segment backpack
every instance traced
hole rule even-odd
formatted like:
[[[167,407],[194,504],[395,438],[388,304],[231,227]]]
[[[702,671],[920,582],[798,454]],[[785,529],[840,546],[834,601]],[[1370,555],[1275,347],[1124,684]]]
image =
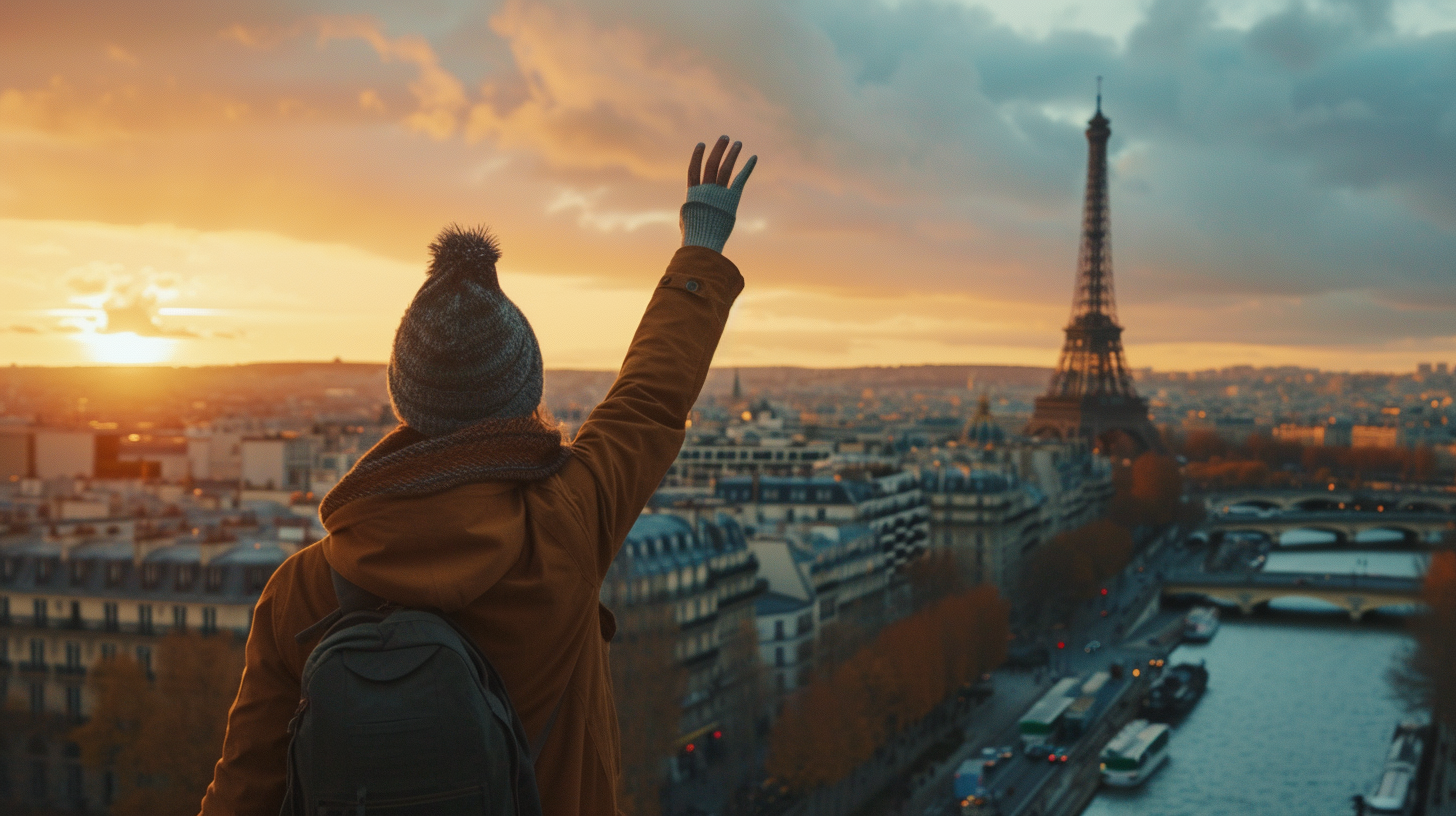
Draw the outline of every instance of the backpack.
[[[391,605],[333,573],[340,608],[296,637],[303,644],[321,629],[327,630],[306,661],[302,675],[300,704],[288,727],[287,785],[281,816],[541,816],[533,765],[560,708],[559,701],[537,743],[530,746],[498,674],[468,636],[443,614]]]

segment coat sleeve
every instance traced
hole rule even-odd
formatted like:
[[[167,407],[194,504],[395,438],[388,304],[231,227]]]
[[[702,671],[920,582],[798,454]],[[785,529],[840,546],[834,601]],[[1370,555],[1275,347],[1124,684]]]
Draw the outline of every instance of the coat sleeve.
[[[278,639],[277,614],[281,605],[276,594],[281,569],[269,582],[254,609],[253,624],[246,643],[246,662],[238,694],[229,712],[223,750],[201,805],[201,816],[276,816],[282,804],[286,782],[287,727],[297,707],[300,695],[300,684],[297,674],[289,669]]]
[[[614,385],[582,426],[572,445],[574,455],[559,475],[560,485],[587,525],[589,551],[582,554],[600,582],[630,528],[675,459],[685,438],[685,423],[703,385],[731,307],[744,285],[738,269],[721,254],[708,248],[689,246],[678,250],[658,284],[633,339]]]

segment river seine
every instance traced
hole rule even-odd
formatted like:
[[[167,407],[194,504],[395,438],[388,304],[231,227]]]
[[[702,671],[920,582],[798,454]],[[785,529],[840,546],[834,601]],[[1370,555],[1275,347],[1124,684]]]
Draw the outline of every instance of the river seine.
[[[1390,696],[1384,674],[1409,643],[1396,616],[1379,616],[1354,625],[1340,612],[1320,614],[1318,601],[1291,599],[1275,604],[1283,610],[1248,619],[1227,611],[1214,641],[1204,645],[1186,644],[1174,651],[1170,663],[1205,661],[1210,673],[1209,689],[1197,707],[1176,729],[1169,747],[1170,761],[1141,788],[1128,791],[1102,789],[1084,812],[1084,816],[1330,816],[1353,813],[1351,796],[1370,791],[1380,772],[1391,734],[1404,711]],[[1266,570],[1364,572],[1370,574],[1417,575],[1424,569],[1424,558],[1394,553],[1285,553],[1271,554]]]
[[[1352,813],[1351,796],[1369,791],[1379,772],[1394,727],[1403,711],[1389,696],[1384,676],[1394,657],[1409,643],[1396,622],[1351,624],[1346,617],[1282,613],[1243,621],[1235,613],[1227,617],[1213,641],[1205,645],[1184,644],[1175,651],[1169,663],[1205,660],[1210,672],[1209,687],[1201,702],[1176,729],[1169,746],[1170,761],[1140,788],[1128,791],[1102,789],[1084,812],[1084,816],[1330,816]]]

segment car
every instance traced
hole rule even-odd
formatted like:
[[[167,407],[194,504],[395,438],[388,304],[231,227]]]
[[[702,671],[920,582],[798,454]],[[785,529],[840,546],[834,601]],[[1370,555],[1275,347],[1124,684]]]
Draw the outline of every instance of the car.
[[[1026,746],[1024,752],[1027,757],[1033,759],[1039,758],[1044,758],[1055,755],[1055,746],[1043,743],[1038,743]]]
[[[1099,640],[1091,640],[1084,648],[1084,653],[1091,654],[1103,647]]]
[[[1043,757],[1048,764],[1058,764],[1067,762],[1069,755],[1069,748],[1062,746],[1043,745],[1038,747],[1045,749],[1036,756]]]

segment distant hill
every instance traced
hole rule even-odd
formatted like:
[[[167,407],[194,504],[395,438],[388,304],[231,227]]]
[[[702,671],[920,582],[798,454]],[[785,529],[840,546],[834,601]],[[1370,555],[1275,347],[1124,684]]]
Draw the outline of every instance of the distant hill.
[[[43,421],[70,422],[100,419],[111,421],[149,421],[171,424],[229,414],[261,416],[314,415],[367,415],[386,403],[385,366],[379,363],[280,362],[224,366],[178,367],[0,367],[0,415],[38,416]],[[1005,393],[1037,392],[1044,387],[1052,370],[1038,367],[981,365],[923,365],[826,369],[778,366],[737,368],[745,393],[783,396],[866,389],[988,390]],[[546,371],[546,399],[554,407],[570,405],[591,406],[600,400],[615,379],[616,371],[555,369]],[[703,394],[723,397],[731,392],[735,368],[711,369]]]

